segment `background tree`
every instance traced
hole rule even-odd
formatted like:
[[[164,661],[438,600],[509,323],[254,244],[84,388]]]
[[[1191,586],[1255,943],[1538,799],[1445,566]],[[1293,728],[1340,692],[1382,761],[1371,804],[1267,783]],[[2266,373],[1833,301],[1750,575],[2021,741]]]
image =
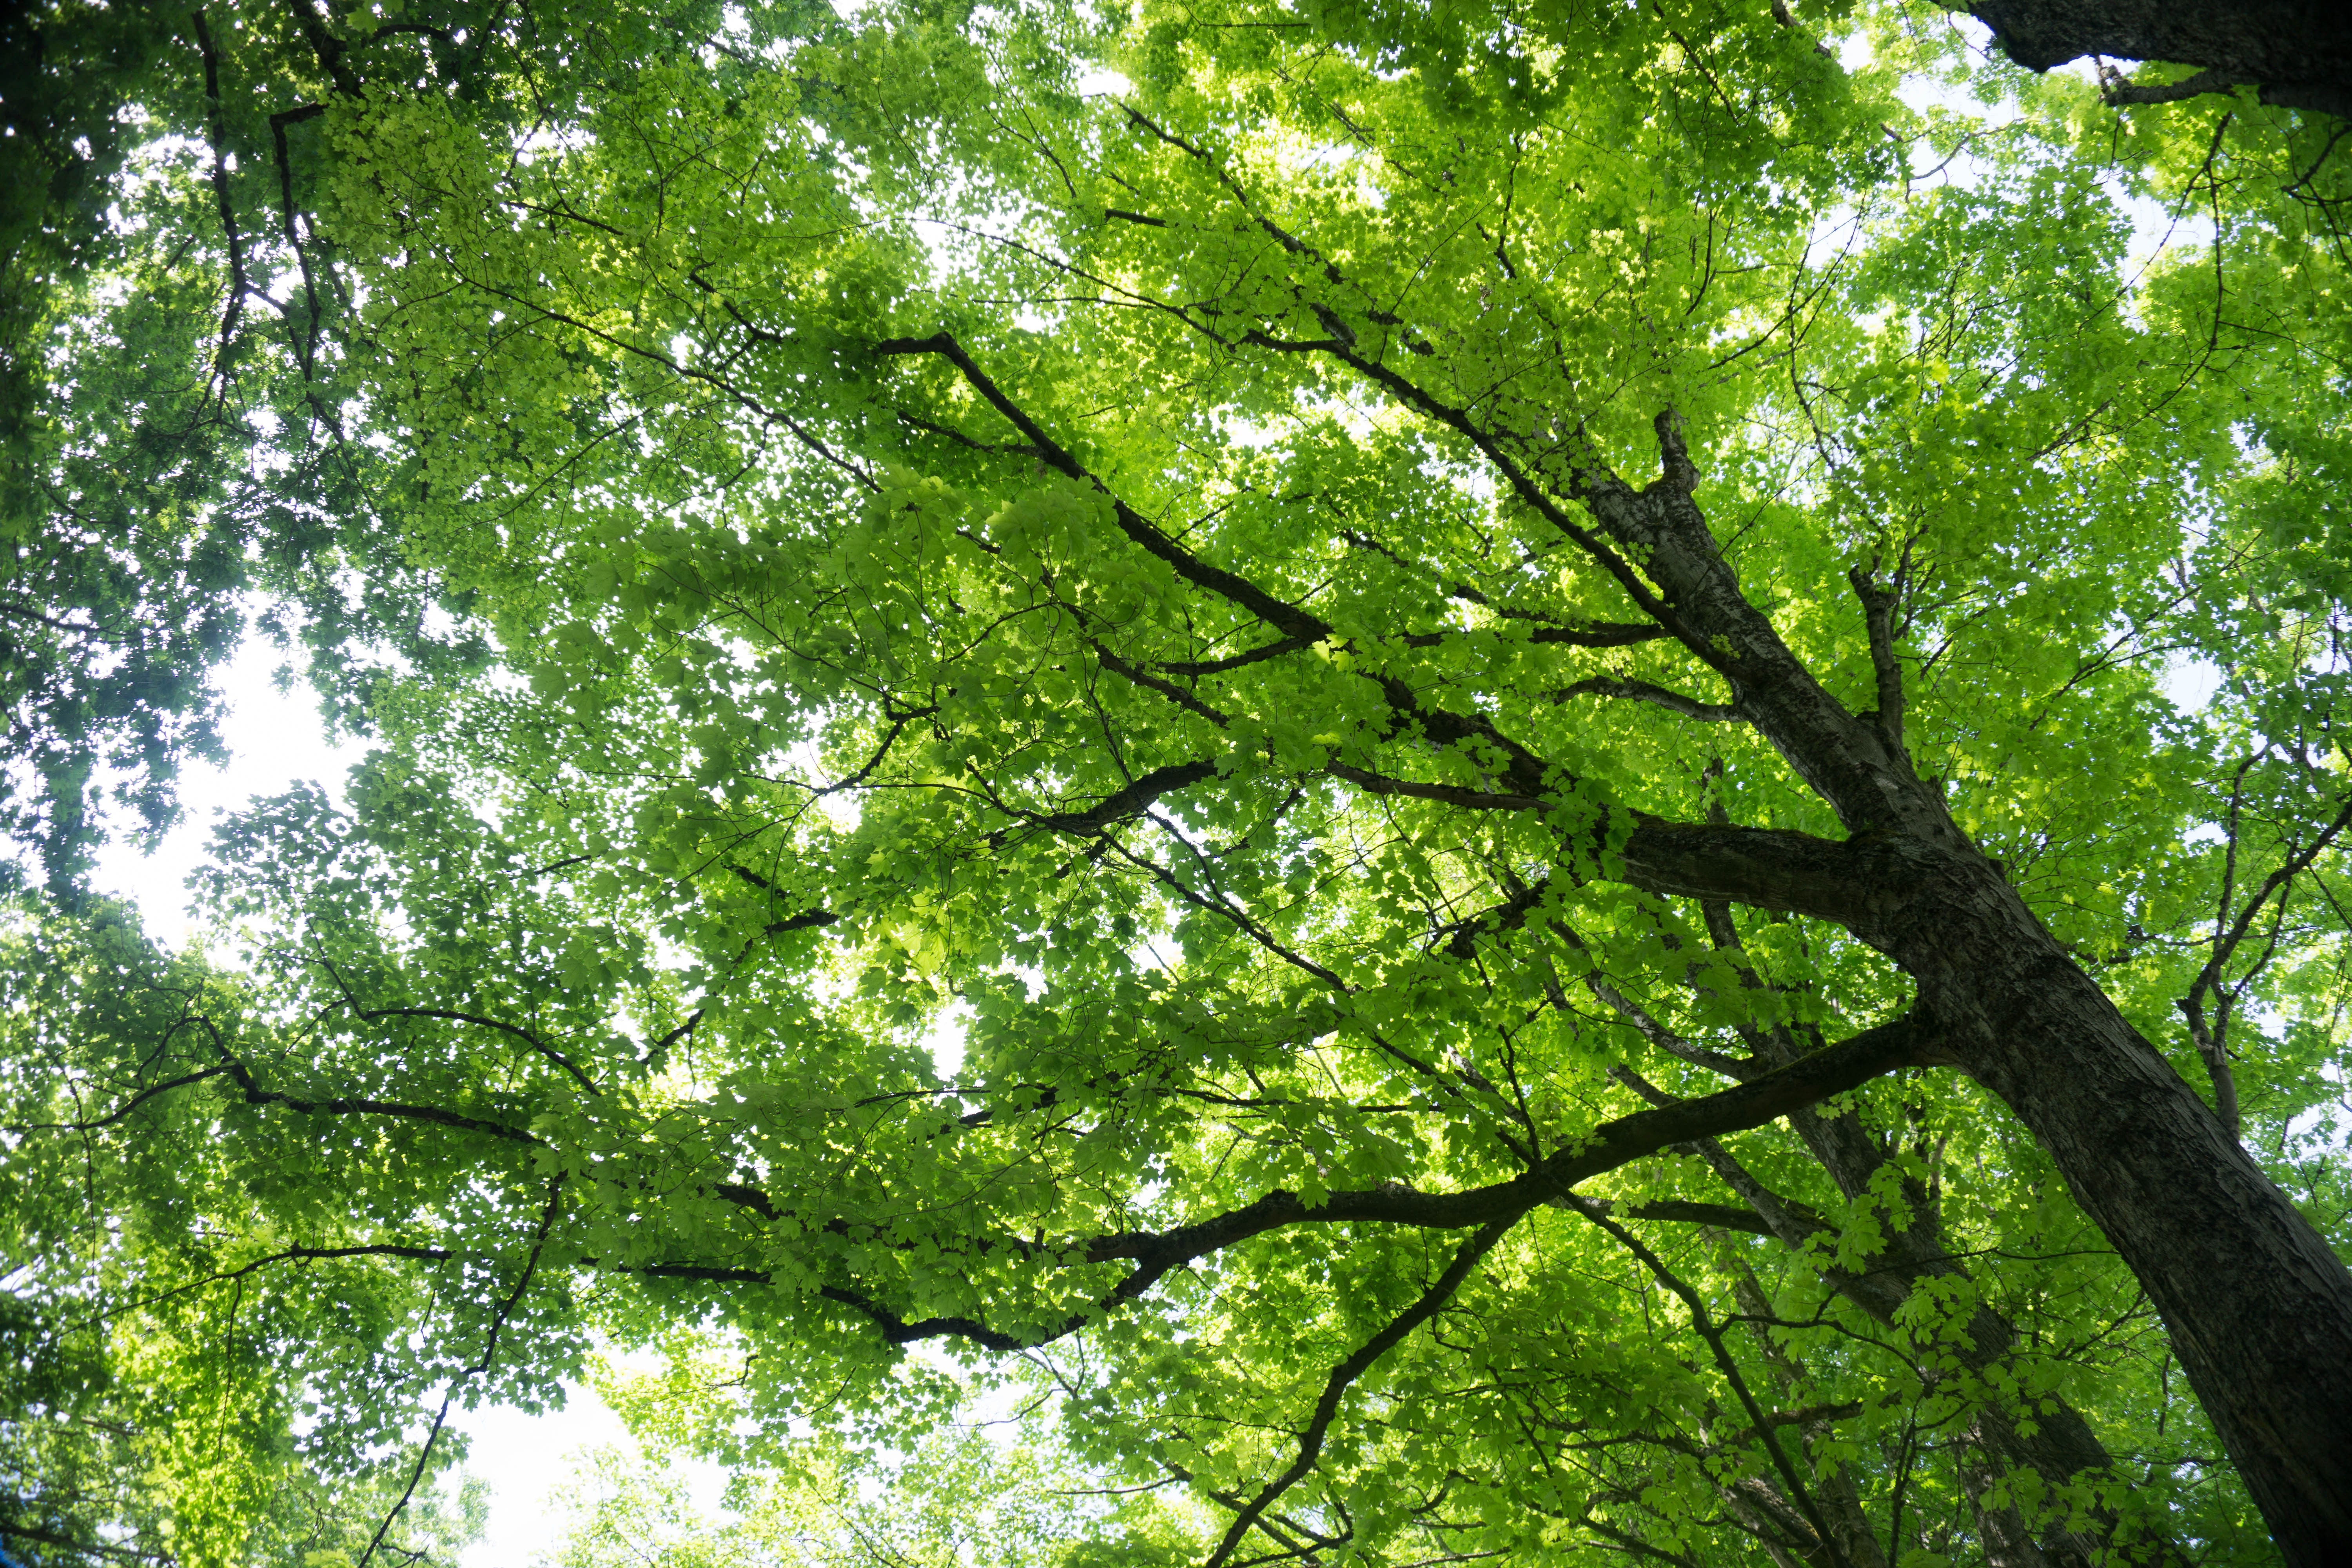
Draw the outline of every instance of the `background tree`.
[[[806,1418],[908,1444],[978,1380],[1022,1383],[1059,1410],[1047,1437],[1106,1485],[1182,1489],[1210,1563],[1353,1552],[1399,1562],[1616,1552],[1687,1561],[2263,1561],[2323,1562],[2342,1533],[2343,1171],[2330,1119],[2341,1086],[2344,832],[2340,182],[2327,125],[2283,108],[2104,112],[2087,85],[2030,82],[2007,130],[1897,89],[1998,90],[1929,18],[1888,9],[1770,26],[1705,5],[1645,12],[877,12],[796,33],[745,20],[626,62],[581,47],[601,89],[521,138],[445,92],[377,87],[330,103],[327,232],[362,291],[345,342],[407,557],[467,594],[503,668],[377,682],[368,713],[386,739],[342,809],[299,792],[232,826],[210,888],[251,943],[238,1005],[161,1000],[110,1060],[102,1143],[181,1125],[218,1263],[158,1262],[317,1301],[405,1289],[449,1323],[338,1383],[321,1415],[358,1445],[422,1385],[440,1402],[547,1385],[600,1332],[628,1342],[710,1327],[727,1392],[705,1441]],[[2130,261],[2130,200],[2205,211],[2214,241]],[[100,1211],[189,1213],[127,1163]],[[1169,1541],[1112,1520],[1070,1552],[1149,1558]],[[2214,700],[2184,713],[2161,684],[2179,659],[2212,668]],[[1860,28],[1875,63],[1845,71],[1813,29]],[[326,1289],[292,1280],[305,1249],[349,1251]],[[11,1161],[64,1161],[69,1145],[27,1135]]]
[[[2112,103],[2164,103],[2246,86],[2256,88],[2263,101],[2336,117],[2352,117],[2352,26],[2337,8],[2290,0],[2220,0],[2220,4],[2161,5],[2135,0],[2105,0],[2088,5],[2067,0],[1985,0],[1968,8],[1992,29],[2004,53],[2022,66],[2043,71],[2086,56],[2099,57],[2104,98]],[[2124,79],[2104,58],[2181,63],[2200,68],[2170,81]]]

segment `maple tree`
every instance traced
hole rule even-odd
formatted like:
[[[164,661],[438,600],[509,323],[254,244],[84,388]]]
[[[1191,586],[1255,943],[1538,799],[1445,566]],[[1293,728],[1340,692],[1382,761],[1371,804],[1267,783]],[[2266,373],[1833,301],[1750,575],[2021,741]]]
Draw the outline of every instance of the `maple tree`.
[[[374,542],[318,563],[428,584],[450,626],[496,656],[378,662],[339,689],[377,745],[341,800],[300,789],[227,825],[205,889],[239,961],[164,960],[101,912],[42,905],[11,950],[10,1090],[20,1238],[77,1233],[26,1300],[107,1300],[105,1356],[154,1345],[187,1400],[228,1357],[257,1455],[202,1462],[423,1489],[461,1402],[543,1398],[603,1341],[669,1346],[676,1395],[644,1417],[750,1466],[792,1452],[795,1421],[905,1445],[991,1384],[1034,1390],[1033,1442],[1121,1500],[1037,1535],[1071,1560],[1634,1556],[1840,1563],[2330,1561],[2352,1536],[2352,1310],[2341,1152],[2347,826],[2343,156],[2336,121],[2248,94],[2137,103],[1977,57],[1937,14],[1888,6],[1745,13],[1701,2],[1608,11],[1502,5],[792,9],[581,25],[508,58],[449,28],[413,80],[357,67],[365,30],[297,4],[268,23],[282,74],[317,91],[316,257],[273,252],[284,294],[341,279],[334,331],[256,346],[284,411],[254,447],[346,450]]]

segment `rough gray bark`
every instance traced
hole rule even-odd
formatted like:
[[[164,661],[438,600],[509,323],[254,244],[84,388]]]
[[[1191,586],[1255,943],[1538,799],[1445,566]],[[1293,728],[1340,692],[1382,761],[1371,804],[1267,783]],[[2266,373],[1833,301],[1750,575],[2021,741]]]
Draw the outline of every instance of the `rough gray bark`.
[[[1644,611],[1728,685],[1736,709],[1836,815],[1848,837],[1837,844],[1796,833],[1637,819],[1613,866],[1623,881],[1656,893],[1798,910],[1839,923],[1915,977],[1919,997],[1907,1023],[2004,1100],[2050,1155],[2075,1199],[2117,1249],[2167,1325],[2185,1373],[2292,1568],[2352,1563],[2352,1271],[2046,930],[1948,814],[1940,789],[1918,777],[1902,742],[1899,664],[1878,627],[1869,628],[1882,707],[1856,714],[1832,695],[1747,597],[1693,496],[1699,479],[1671,410],[1657,419],[1663,477],[1638,491],[1613,472],[1583,432],[1538,417],[1512,428],[1518,405],[1479,413],[1447,404],[1402,373],[1337,341],[1315,345],[1473,442],[1513,494],[1592,557]],[[1866,621],[1872,614],[1867,575],[1856,574]]]
[[[2011,1107],[2053,1156],[2076,1199],[2130,1265],[2165,1321],[2190,1380],[2291,1564],[2352,1562],[2352,1282],[2342,1263],[2185,1082],[2065,955],[1990,866],[1948,855],[1912,859],[1920,885],[1901,909],[1863,934],[1917,977],[1923,1000],[1970,1070]]]
[[[2078,1410],[2059,1399],[2023,1431],[2003,1413],[1990,1409],[1977,1419],[1959,1463],[1977,1471],[1967,1479],[1971,1499],[1990,1489],[2008,1469],[2032,1468],[2054,1488],[2062,1488],[2087,1470],[2105,1475],[2115,1469],[2112,1458]],[[1835,1290],[1891,1328],[1923,1279],[1968,1276],[1950,1253],[1937,1201],[1925,1185],[1906,1177],[1902,1185],[1912,1218],[1904,1228],[1891,1233],[1869,1268],[1859,1273],[1827,1268],[1822,1277]],[[1805,1107],[1787,1119],[1843,1196],[1853,1199],[1869,1191],[1889,1152],[1851,1116],[1825,1116]],[[1765,1230],[1795,1251],[1831,1228],[1818,1215],[1767,1188],[1715,1139],[1695,1141],[1692,1147],[1755,1214]],[[2055,1568],[2089,1568],[2104,1549],[2118,1552],[2117,1560],[2168,1567],[2187,1562],[2177,1542],[2166,1538],[2127,1539],[2119,1518],[2101,1510],[2091,1535],[2056,1534],[2031,1560]],[[2014,1325],[1990,1305],[1979,1305],[1958,1348],[1963,1365],[1979,1372],[2014,1356],[2020,1337]],[[1737,1026],[1752,1057],[1748,1063],[1717,1057],[1718,1069],[1742,1079],[1802,1058],[1804,1048],[1787,1026]],[[1745,989],[1762,990],[1766,984],[1749,963],[1729,906],[1711,901],[1701,906],[1715,946],[1737,961]],[[1666,1036],[1662,1027],[1596,976],[1587,985],[1655,1040]],[[1987,1543],[2029,1540],[2012,1509],[2004,1518],[1981,1522]],[[1633,1074],[1621,1077],[1656,1103],[1668,1099]],[[1667,1048],[1689,1058],[1696,1047],[1674,1038]],[[1764,1317],[1764,1306],[1742,1298],[1743,1310]],[[1698,1216],[1659,1213],[1661,1219]]]
[[[1989,1449],[1980,1426],[1969,1433],[1959,1468],[1962,1485],[1977,1523],[1979,1542],[1989,1568],[2062,1568],[2062,1563],[2044,1552],[2014,1506],[1990,1503],[1988,1495],[1997,1483],[2002,1468]],[[2063,1564],[2080,1560],[2065,1558]]]
[[[1878,1544],[1862,1503],[1851,1467],[1838,1466],[1827,1474],[1817,1473],[1813,1485],[1813,1501],[1836,1544],[1838,1556],[1848,1568],[1887,1568],[1887,1556]],[[1801,1362],[1774,1342],[1763,1321],[1771,1316],[1769,1305],[1758,1283],[1742,1265],[1735,1274],[1735,1292],[1742,1310],[1758,1321],[1752,1327],[1759,1348],[1785,1390],[1800,1387],[1806,1376]],[[1830,1423],[1820,1419],[1807,1424],[1802,1432],[1810,1458],[1812,1445],[1830,1435]],[[1719,1243],[1722,1232],[1708,1233]]]
[[[2001,48],[2019,64],[2040,72],[2084,56],[2170,62],[2201,67],[2200,75],[2181,83],[2155,88],[2117,81],[2108,87],[2111,102],[2164,101],[2239,85],[2256,86],[2263,102],[2352,118],[2352,6],[2335,0],[1972,0],[1968,10],[1992,29]]]

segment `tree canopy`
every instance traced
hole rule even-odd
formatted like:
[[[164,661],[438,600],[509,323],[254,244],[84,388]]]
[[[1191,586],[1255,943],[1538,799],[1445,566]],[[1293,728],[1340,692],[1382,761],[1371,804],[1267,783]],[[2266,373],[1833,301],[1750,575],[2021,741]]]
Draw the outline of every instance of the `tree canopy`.
[[[118,50],[115,96],[45,106],[53,214],[10,278],[12,830],[48,864],[6,930],[0,1545],[22,1563],[421,1562],[465,1528],[450,1413],[488,1399],[542,1405],[613,1346],[667,1358],[625,1402],[645,1431],[739,1467],[742,1519],[721,1538],[662,1528],[663,1482],[630,1479],[566,1560],[1360,1563],[2326,1563],[2352,1552],[2352,1175],[2343,1148],[2352,924],[2352,536],[2345,124],[2292,98],[2026,75],[1927,8],[1875,4],[1288,3],[344,7],[280,0],[175,17],[57,10],[47,37]],[[173,955],[73,882],[110,779],[164,822],[172,766],[207,736],[205,669],[250,616],[307,644],[329,710],[372,745],[341,795],[301,787],[226,820],[200,887],[215,940]],[[960,1428],[974,1400],[1020,1411],[1012,1439]]]

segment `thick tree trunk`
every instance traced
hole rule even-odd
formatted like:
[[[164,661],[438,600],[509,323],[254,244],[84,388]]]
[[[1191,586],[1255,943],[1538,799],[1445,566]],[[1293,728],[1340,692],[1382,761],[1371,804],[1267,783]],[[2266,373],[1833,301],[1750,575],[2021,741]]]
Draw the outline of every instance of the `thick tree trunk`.
[[[1895,595],[1855,571],[1877,680],[1879,709],[1854,714],[1831,696],[1742,592],[1691,494],[1698,478],[1671,412],[1657,421],[1664,477],[1638,492],[1590,456],[1567,479],[1605,531],[1636,551],[1670,605],[1685,643],[1723,674],[1742,713],[1837,814],[1850,837],[1842,846],[1761,831],[1637,828],[1623,851],[1627,878],[1653,891],[1777,904],[1833,920],[1898,963],[1918,984],[1917,1018],[1938,1034],[1950,1058],[2000,1097],[2049,1153],[2070,1191],[2132,1269],[2168,1329],[2185,1373],[2292,1568],[2334,1568],[2352,1562],[2352,1273],[2160,1055],[2142,1039],[1949,816],[1939,787],[1919,778],[1903,744],[1903,681],[1890,622]]]
[[[1959,1466],[1962,1486],[1978,1525],[1978,1539],[1988,1568],[2062,1568],[2042,1549],[2015,1507],[1989,1503],[1988,1496],[1999,1483],[2004,1468],[1982,1441],[1980,1429],[1972,1428],[1964,1443]]]
[[[2047,1152],[2075,1199],[2119,1252],[2166,1323],[2179,1362],[2291,1568],[2338,1568],[2352,1562],[2352,1273],[2185,1082],[2070,958],[1949,816],[1940,787],[1918,777],[1903,742],[1904,681],[1892,624],[1896,597],[1860,566],[1850,575],[1863,605],[1879,707],[1856,714],[1832,696],[1745,595],[1693,497],[1699,477],[1671,410],[1657,418],[1662,478],[1635,491],[1591,447],[1549,437],[1510,437],[1558,494],[1580,503],[1604,535],[1633,553],[1661,600],[1659,620],[1731,687],[1735,708],[1834,811],[1849,837],[1842,845],[1786,832],[1637,821],[1619,855],[1620,876],[1651,892],[1796,910],[1839,923],[1899,963],[1918,984],[1916,1019],[1938,1036],[1949,1058],[2000,1097]],[[1540,511],[1557,505],[1495,438],[1486,447],[1519,495]]]
[[[2240,84],[2258,86],[2264,102],[2352,118],[2352,6],[2340,0],[1972,0],[1967,9],[1991,28],[2007,55],[2038,72],[2087,55],[2193,65],[2204,68],[2195,89],[2219,89]],[[2118,101],[2159,101],[2189,94],[2177,89],[2125,86],[2113,93]]]
[[[1972,851],[1899,854],[1913,890],[1876,930],[1861,931],[1917,978],[1921,1006],[1938,1023],[1963,1067],[2000,1097],[2049,1152],[2075,1198],[2131,1268],[2166,1323],[2180,1363],[2290,1564],[2302,1568],[2352,1563],[2352,1274],[2170,1066],[2063,952],[1989,861]]]

